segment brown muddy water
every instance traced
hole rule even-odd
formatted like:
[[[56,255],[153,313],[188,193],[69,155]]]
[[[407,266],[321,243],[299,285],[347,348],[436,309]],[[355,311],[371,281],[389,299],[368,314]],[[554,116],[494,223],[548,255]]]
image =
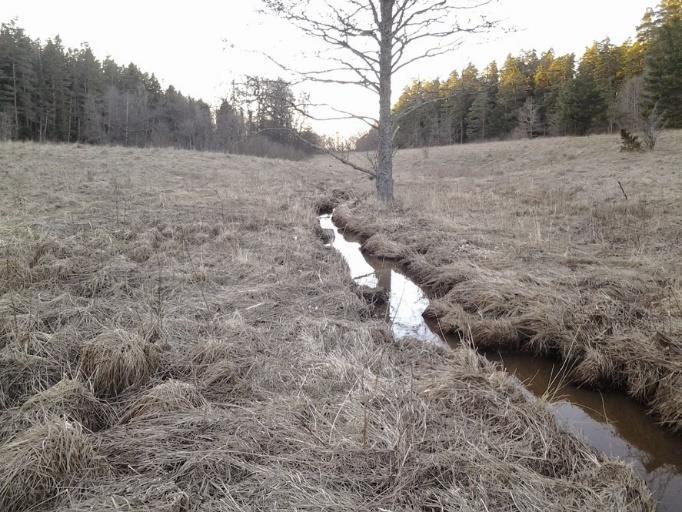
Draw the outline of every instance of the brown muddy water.
[[[620,393],[601,393],[564,383],[562,366],[553,360],[517,353],[511,354],[487,353],[486,358],[501,364],[506,371],[517,376],[532,394],[547,401],[559,423],[565,428],[584,438],[589,445],[611,457],[620,459],[632,465],[637,473],[645,480],[658,502],[658,511],[669,512],[682,511],[682,437],[660,427],[642,406]],[[437,324],[426,320],[422,316],[430,302],[421,288],[404,275],[399,263],[363,256],[360,243],[351,236],[344,236],[334,224],[331,215],[323,215],[319,217],[321,227],[331,235],[329,244],[343,256],[356,283],[373,288],[380,287],[389,293],[387,316],[396,339],[412,338],[433,344],[456,346],[461,342],[457,337],[441,335]]]

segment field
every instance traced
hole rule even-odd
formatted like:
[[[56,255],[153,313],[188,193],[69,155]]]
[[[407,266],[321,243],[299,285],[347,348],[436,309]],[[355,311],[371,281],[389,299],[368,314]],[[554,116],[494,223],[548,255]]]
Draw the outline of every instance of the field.
[[[337,205],[336,218],[367,239],[367,251],[399,258],[438,300],[432,309],[445,328],[468,335],[479,345],[551,352],[576,362],[575,374],[594,384],[617,385],[652,405],[671,428],[678,428],[682,411],[677,372],[681,316],[679,271],[682,183],[678,166],[682,134],[668,133],[655,154],[620,156],[611,138],[519,142],[401,152],[397,159],[397,206],[379,211],[371,195],[372,183],[321,157],[302,163],[193,152],[11,143],[0,146],[0,510],[142,511],[351,510],[358,511],[463,510],[653,511],[651,494],[626,465],[602,457],[557,426],[545,403],[530,398],[515,380],[465,346],[452,351],[392,340],[389,328],[353,284],[339,255],[323,247],[315,213],[322,206]]]
[[[414,278],[436,298],[427,314],[439,320],[442,330],[471,341],[482,350],[523,351],[552,356],[565,362],[570,380],[593,388],[621,390],[647,406],[663,425],[678,432],[682,426],[682,132],[666,132],[655,153],[637,154],[619,153],[617,137],[605,136],[498,143],[402,152],[398,157],[397,188],[398,206],[377,216],[374,201],[366,196],[336,210],[336,221],[365,239],[365,250],[375,256],[399,259]]]

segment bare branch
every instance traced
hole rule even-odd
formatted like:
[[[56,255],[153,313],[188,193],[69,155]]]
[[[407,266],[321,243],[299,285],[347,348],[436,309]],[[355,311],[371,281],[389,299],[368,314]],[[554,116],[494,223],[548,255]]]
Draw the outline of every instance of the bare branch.
[[[462,35],[488,31],[498,23],[482,17],[477,21],[460,22],[457,14],[467,11],[474,11],[490,4],[497,0],[261,0],[268,10],[290,22],[306,35],[325,44],[331,52],[325,59],[332,65],[315,70],[294,72],[304,81],[310,81],[361,86],[379,95],[379,120],[342,112],[345,118],[359,119],[377,130],[379,138],[376,172],[378,194],[382,200],[393,201],[393,181],[392,177],[394,138],[399,126],[391,111],[392,76],[415,62],[449,53],[462,43]],[[337,155],[331,156],[358,170],[358,166]],[[290,72],[295,71],[271,58],[280,68]]]
[[[369,128],[374,129],[378,127],[379,121],[373,117],[354,114],[334,107],[328,104],[316,103],[306,103],[302,105],[291,103],[289,106],[298,113],[309,119],[316,121],[341,121],[354,119],[361,121],[366,124]],[[307,108],[316,108],[323,107],[342,115],[333,117],[321,117],[310,114],[307,110]]]
[[[322,146],[315,144],[301,136],[297,131],[291,129],[281,128],[273,128],[269,129],[264,129],[259,131],[255,135],[276,131],[279,132],[285,131],[294,135],[299,140],[310,147],[316,150],[326,154],[357,171],[367,175],[373,178],[376,178],[376,173],[362,167],[339,155],[337,153]]]

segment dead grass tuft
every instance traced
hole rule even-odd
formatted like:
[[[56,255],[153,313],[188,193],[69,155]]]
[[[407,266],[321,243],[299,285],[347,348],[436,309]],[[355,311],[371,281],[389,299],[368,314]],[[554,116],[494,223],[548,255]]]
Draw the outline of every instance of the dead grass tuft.
[[[78,380],[64,379],[52,387],[33,396],[20,407],[20,416],[32,424],[44,421],[48,418],[61,417],[70,421],[74,421],[91,431],[96,432],[108,426],[112,420],[112,413],[109,407],[95,398],[91,390]]]
[[[45,256],[50,256],[57,260],[64,259],[67,255],[67,251],[65,247],[61,242],[54,240],[47,240],[37,244],[33,250],[33,255],[29,266],[32,268],[39,264]]]
[[[460,306],[450,307],[444,312],[438,311],[438,305],[430,307],[425,316],[437,319],[440,328],[447,334],[458,335],[461,339],[469,341],[481,351],[493,351],[518,349],[522,342],[522,336],[512,321],[508,319],[485,319],[468,313]]]
[[[471,275],[471,271],[467,268],[457,265],[448,267],[440,268],[427,262],[423,256],[419,255],[412,255],[403,261],[406,270],[411,277],[417,282],[433,297],[443,297],[457,285],[470,279]]]
[[[220,361],[229,359],[233,352],[233,347],[229,344],[222,340],[212,339],[194,347],[190,354],[191,362],[191,366],[197,373],[201,373],[209,366]]]
[[[337,206],[350,200],[351,197],[347,190],[335,189],[328,194],[319,198],[315,201],[314,208],[318,215],[327,214],[331,214]]]
[[[76,422],[56,417],[36,426],[0,447],[0,509],[10,512],[28,510],[40,505],[45,506],[49,501],[57,498],[69,489],[75,487],[81,479],[94,477],[106,473],[107,467],[102,458],[98,456],[95,446],[80,424]]]
[[[61,512],[119,512],[123,511],[146,512],[185,512],[192,510],[190,497],[173,482],[158,478],[146,478],[142,476],[134,476],[124,479],[120,479],[116,483],[100,488],[100,493],[80,501],[75,499],[57,508]],[[225,509],[219,504],[215,510]]]
[[[390,302],[388,292],[384,289],[379,287],[375,288],[371,288],[364,286],[357,286],[355,289],[356,293],[364,302],[368,304],[371,310],[375,312]]]
[[[392,260],[400,260],[403,256],[404,251],[403,247],[396,243],[391,241],[389,238],[382,234],[376,234],[365,241],[362,246],[362,250],[378,258]]]
[[[30,355],[15,349],[4,348],[0,353],[0,410],[20,404],[31,395],[48,388],[60,380],[61,371],[58,365],[46,358]]]
[[[676,373],[665,377],[665,378],[659,382],[652,404],[653,409],[661,418],[662,423],[673,428],[677,428],[682,422],[682,398],[680,392],[682,388],[682,373]]]
[[[102,397],[114,397],[131,388],[138,387],[147,383],[153,376],[159,364],[159,358],[158,349],[135,334],[119,329],[102,333],[92,341],[84,345],[81,352],[81,366],[84,374],[91,382],[96,395]]]
[[[235,364],[227,359],[222,359],[208,365],[199,373],[201,390],[204,395],[211,400],[230,401],[241,395],[243,384],[239,370]]]
[[[598,389],[603,387],[607,387],[613,385],[613,380],[617,373],[616,369],[612,360],[602,352],[593,348],[586,348],[581,361],[577,364],[573,370],[573,378],[578,382]]]
[[[134,402],[122,418],[123,422],[172,413],[182,412],[207,406],[208,404],[198,389],[192,384],[174,380],[170,380],[156,386],[143,395],[143,396]]]
[[[31,273],[29,267],[22,261],[18,258],[12,257],[0,258],[0,281],[7,290],[17,290],[30,287],[31,281]]]
[[[145,242],[141,242],[133,246],[128,252],[128,257],[133,261],[140,264],[147,262],[152,256],[154,252],[152,247],[150,243]]]

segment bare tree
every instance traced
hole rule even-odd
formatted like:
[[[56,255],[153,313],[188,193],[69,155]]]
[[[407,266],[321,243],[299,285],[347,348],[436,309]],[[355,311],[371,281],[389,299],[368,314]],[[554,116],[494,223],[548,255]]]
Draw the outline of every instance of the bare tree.
[[[628,130],[641,133],[644,145],[648,151],[654,151],[660,131],[664,125],[665,115],[659,109],[657,103],[647,111],[642,108],[644,101],[644,78],[640,76],[627,80],[623,86],[618,98],[618,108],[621,125]]]
[[[534,98],[531,96],[527,98],[524,104],[519,110],[517,115],[519,124],[518,126],[523,135],[528,138],[534,138],[536,134],[542,130],[540,115],[537,103]]]
[[[470,14],[495,0],[261,0],[268,10],[289,21],[306,35],[325,44],[327,51],[324,56],[328,65],[315,69],[293,69],[272,58],[281,68],[294,73],[302,80],[359,86],[376,93],[379,98],[379,118],[375,118],[337,111],[341,116],[359,119],[379,132],[376,169],[361,171],[375,176],[378,197],[385,202],[393,201],[393,171],[394,139],[398,126],[391,113],[392,81],[394,74],[419,61],[448,53],[460,45],[462,34],[487,31],[497,24],[481,16],[460,23],[460,18],[465,12]]]
[[[13,126],[12,121],[9,115],[4,112],[0,112],[0,141],[6,141],[12,139],[13,130]]]
[[[664,126],[665,122],[665,115],[659,111],[658,104],[655,104],[645,117],[644,115],[641,120],[641,128],[645,145],[649,151],[654,151],[661,130]]]
[[[636,131],[640,128],[639,124],[643,116],[642,111],[642,104],[644,93],[644,78],[641,76],[636,76],[625,81],[618,95],[618,110],[620,125],[630,131]]]

